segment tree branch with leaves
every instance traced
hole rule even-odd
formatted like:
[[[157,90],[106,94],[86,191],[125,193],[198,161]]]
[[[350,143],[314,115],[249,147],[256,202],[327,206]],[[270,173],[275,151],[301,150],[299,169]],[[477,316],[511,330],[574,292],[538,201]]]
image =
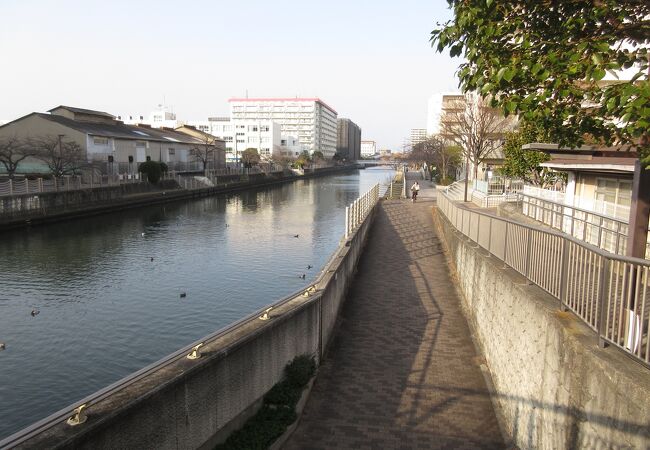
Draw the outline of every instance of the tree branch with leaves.
[[[584,143],[587,136],[604,145],[637,146],[644,164],[650,165],[650,84],[649,80],[650,2],[637,0],[562,1],[540,0],[448,0],[455,16],[452,20],[438,26],[431,34],[431,44],[441,52],[448,48],[451,56],[464,56],[458,71],[461,89],[466,92],[476,91],[491,99],[491,105],[502,109],[505,114],[516,114],[529,122],[537,123],[549,132],[549,140],[562,146],[576,147]],[[607,71],[616,78],[622,69],[633,72],[629,80],[604,82]]]

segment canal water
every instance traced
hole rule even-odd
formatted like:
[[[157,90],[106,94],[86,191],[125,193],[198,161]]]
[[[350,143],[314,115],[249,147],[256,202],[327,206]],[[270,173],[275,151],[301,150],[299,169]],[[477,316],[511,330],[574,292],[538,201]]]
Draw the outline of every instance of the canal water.
[[[384,182],[392,176],[391,170],[371,169],[291,183],[280,186],[131,210],[0,234],[0,341],[7,345],[0,353],[0,435],[1,439],[196,340],[295,291],[314,280],[339,243],[344,233],[344,207],[377,182]]]

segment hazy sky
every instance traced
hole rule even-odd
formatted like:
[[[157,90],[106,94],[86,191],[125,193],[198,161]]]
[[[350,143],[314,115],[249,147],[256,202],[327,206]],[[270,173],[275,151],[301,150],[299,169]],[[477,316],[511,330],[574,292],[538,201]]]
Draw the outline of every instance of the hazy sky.
[[[375,139],[381,147],[398,149],[410,128],[425,128],[427,101],[431,93],[458,89],[454,74],[458,61],[434,52],[427,40],[434,25],[450,16],[446,0],[330,0],[326,1],[292,0],[187,1],[0,0],[0,120],[11,120],[34,111],[44,111],[61,104],[105,111],[115,114],[148,114],[165,100],[181,120],[197,120],[228,113],[227,98],[248,94],[252,97],[317,96],[337,110],[339,117],[348,117],[361,126],[363,139]]]

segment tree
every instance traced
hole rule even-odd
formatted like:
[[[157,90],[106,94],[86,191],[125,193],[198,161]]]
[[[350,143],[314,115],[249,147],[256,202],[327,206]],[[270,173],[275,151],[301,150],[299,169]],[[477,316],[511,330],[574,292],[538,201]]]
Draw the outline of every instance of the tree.
[[[63,141],[61,136],[53,136],[52,135],[29,139],[28,144],[32,149],[35,156],[44,162],[55,177],[77,173],[85,162],[83,151],[80,145],[73,141]]]
[[[200,141],[191,147],[190,148],[190,155],[193,159],[202,163],[204,172],[207,170],[208,164],[210,161],[214,161],[217,149],[216,142],[217,138],[206,133],[202,133],[201,137],[194,137]]]
[[[438,170],[438,179],[443,182],[450,177],[451,171],[459,165],[461,160],[461,151],[459,147],[447,144],[444,139],[437,135],[433,135],[426,138],[425,140],[414,145],[412,151],[408,154],[408,159],[413,162],[426,162],[429,168],[436,167]]]
[[[325,159],[323,153],[320,151],[317,150],[313,152],[311,156],[311,159],[316,161],[317,160],[323,160]]]
[[[0,163],[4,166],[9,178],[13,179],[19,164],[27,158],[33,155],[33,151],[21,140],[15,137],[6,138],[0,139]]]
[[[550,160],[550,156],[545,153],[537,151],[523,150],[521,146],[533,142],[544,142],[547,138],[547,133],[538,126],[527,122],[522,122],[517,130],[507,133],[503,147],[504,155],[504,165],[499,169],[502,174],[508,177],[515,178],[521,178],[526,182],[537,186],[546,187],[557,182],[558,177],[556,173],[540,166],[542,163]]]
[[[161,162],[154,161],[148,160],[150,161],[143,162],[138,165],[138,172],[145,174],[147,177],[147,179],[150,183],[155,184],[159,181],[163,173],[166,172],[165,167],[167,165]]]
[[[468,179],[469,163],[473,164],[474,178],[477,177],[478,167],[489,155],[501,145],[501,139],[508,130],[512,129],[513,120],[505,117],[497,110],[489,106],[485,100],[474,94],[466,94],[463,100],[454,101],[444,109],[441,119],[441,137],[459,146],[466,161],[466,177]]]
[[[304,150],[303,150],[298,157],[294,163],[294,165],[300,168],[302,168],[306,165],[311,162],[311,158],[308,151]]]
[[[644,165],[650,165],[650,86],[649,79],[650,2],[638,0],[561,1],[539,0],[448,0],[454,11],[454,19],[438,26],[432,33],[431,42],[440,52],[449,47],[451,56],[463,55],[466,60],[459,68],[460,85],[464,91],[477,91],[491,99],[491,106],[500,107],[505,114],[518,114],[529,122],[538,123],[549,132],[550,140],[562,146],[576,147],[582,144],[588,135],[604,145],[636,144]],[[633,73],[628,81],[602,82],[607,71],[615,75],[625,68]]]
[[[260,156],[256,148],[248,148],[241,153],[241,160],[245,168],[250,168],[260,162]]]

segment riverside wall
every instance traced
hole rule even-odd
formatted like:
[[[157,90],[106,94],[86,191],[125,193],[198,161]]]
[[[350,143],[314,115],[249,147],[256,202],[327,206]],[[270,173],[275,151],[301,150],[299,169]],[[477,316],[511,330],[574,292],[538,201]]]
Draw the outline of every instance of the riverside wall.
[[[256,187],[272,186],[301,179],[314,178],[357,169],[355,166],[338,166],[308,171],[302,175],[281,175],[249,174],[246,181],[241,181],[239,175],[219,177],[227,182],[213,187],[194,189],[183,189],[173,180],[164,180],[156,185],[145,183],[133,183],[67,191],[24,194],[8,197],[0,197],[0,231],[10,229],[106,213],[114,211],[194,198],[240,191]]]
[[[310,354],[320,360],[333,334],[337,318],[348,287],[352,280],[374,216],[373,210],[347,241],[342,241],[314,285],[315,290],[307,296],[302,292],[279,303],[270,312],[270,320],[263,321],[255,314],[222,332],[204,338],[201,358],[192,361],[185,357],[192,346],[184,348],[167,358],[164,364],[157,363],[124,381],[121,388],[109,388],[85,399],[18,433],[0,444],[19,448],[97,449],[132,448],[181,449],[210,448],[220,442],[259,407],[262,397],[282,376],[285,365],[297,355]],[[87,403],[87,422],[76,426],[66,425],[65,420],[80,403]]]
[[[463,309],[472,327],[475,340],[485,358],[484,369],[490,372],[493,384],[493,401],[504,432],[519,449],[543,449],[650,448],[650,370],[613,347],[602,349],[598,347],[596,334],[571,312],[562,312],[558,301],[536,286],[527,283],[525,279],[493,256],[489,256],[456,230],[442,214],[434,209],[434,215],[440,234],[444,238],[463,299]]]

